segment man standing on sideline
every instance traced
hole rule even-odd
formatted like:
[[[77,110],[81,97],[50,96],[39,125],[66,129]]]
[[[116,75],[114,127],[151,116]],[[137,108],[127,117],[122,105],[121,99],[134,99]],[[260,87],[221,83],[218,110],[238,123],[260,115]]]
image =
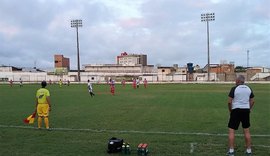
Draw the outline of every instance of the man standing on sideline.
[[[245,139],[246,151],[246,155],[251,156],[252,153],[251,148],[251,137],[249,128],[250,126],[250,108],[251,110],[254,104],[254,96],[253,92],[248,86],[244,84],[245,80],[245,76],[241,75],[236,78],[236,86],[232,87],[228,96],[228,108],[230,112],[230,117],[228,125],[229,131],[228,138],[228,142],[229,150],[227,154],[227,155],[232,156],[234,156],[234,148],[235,134],[235,130],[237,130],[241,122],[242,126]]]
[[[88,90],[92,98],[95,94],[93,92],[92,84],[91,83],[89,79],[88,82]]]
[[[38,129],[41,129],[42,121],[43,118],[44,120],[45,126],[47,130],[50,130],[49,125],[49,118],[48,120],[49,115],[49,111],[51,111],[50,93],[49,90],[48,90],[45,88],[47,84],[46,81],[42,81],[41,84],[42,88],[38,89],[36,93],[36,111],[38,115]]]

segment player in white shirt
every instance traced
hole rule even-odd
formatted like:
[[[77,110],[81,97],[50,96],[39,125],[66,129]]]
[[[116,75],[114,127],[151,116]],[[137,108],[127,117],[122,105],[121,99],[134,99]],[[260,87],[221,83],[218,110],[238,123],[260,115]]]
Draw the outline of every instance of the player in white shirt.
[[[227,154],[227,155],[232,156],[234,155],[234,146],[235,134],[235,130],[237,130],[241,122],[244,133],[246,148],[246,152],[247,156],[252,154],[251,149],[251,139],[249,127],[250,127],[250,109],[253,107],[254,103],[254,96],[253,92],[250,87],[244,84],[245,80],[245,76],[241,75],[237,77],[236,82],[236,86],[232,87],[228,96],[228,108],[230,112],[230,117],[228,125],[229,131],[228,139],[229,143],[229,150]]]
[[[91,83],[89,79],[88,82],[88,90],[92,98],[95,94],[93,92],[93,88]]]
[[[140,82],[139,78],[136,79],[136,84],[137,88],[139,88]]]

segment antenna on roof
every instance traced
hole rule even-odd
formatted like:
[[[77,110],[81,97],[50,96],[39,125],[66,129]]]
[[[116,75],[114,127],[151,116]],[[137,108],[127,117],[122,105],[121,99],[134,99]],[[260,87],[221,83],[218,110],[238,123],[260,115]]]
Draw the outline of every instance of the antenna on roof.
[[[34,69],[36,69],[36,59],[34,62]]]
[[[249,50],[247,50],[247,68],[249,68]]]

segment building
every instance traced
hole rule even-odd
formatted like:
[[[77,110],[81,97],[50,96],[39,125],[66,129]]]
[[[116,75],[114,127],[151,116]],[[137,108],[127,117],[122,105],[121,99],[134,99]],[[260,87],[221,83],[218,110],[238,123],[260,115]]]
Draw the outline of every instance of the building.
[[[82,66],[84,66],[85,73],[86,72],[103,73],[114,73],[131,74],[135,74],[140,73],[138,74],[145,73],[152,73],[153,67],[155,67],[150,65],[148,66],[137,65],[133,66],[122,65],[114,64],[87,64]]]
[[[213,81],[234,81],[235,79],[235,70],[234,63],[228,63],[230,64],[224,63],[220,64],[210,64],[210,80]],[[203,70],[206,74],[207,72],[208,65],[206,65],[203,69]]]
[[[118,65],[133,66],[138,65],[147,66],[147,55],[141,54],[129,54],[126,52],[121,53],[118,57],[117,55],[117,61],[116,61]]]
[[[56,70],[58,68],[66,68],[68,72],[70,69],[70,62],[69,58],[67,58],[62,55],[54,55],[54,62]]]
[[[144,66],[140,65],[130,66],[118,64],[87,64],[85,65],[84,66],[83,64],[85,73],[87,73],[91,75],[96,75],[105,76],[106,78],[111,77],[122,79],[123,78],[129,79],[135,77],[136,77],[147,74],[152,74],[153,72],[154,66],[152,65]],[[83,75],[82,78],[83,80]]]
[[[250,77],[250,80],[255,81],[259,81],[264,80],[269,81],[270,79],[270,68],[260,67],[250,67],[252,68],[248,68],[246,72],[248,76],[247,76],[249,80]]]
[[[172,78],[176,71],[177,70],[176,67],[171,67],[159,66],[161,67],[157,67],[158,82],[159,81],[171,81],[174,79]]]
[[[98,80],[103,80],[101,79],[107,80],[110,78],[112,78],[119,81],[119,80],[126,79],[127,81],[131,81],[134,77],[145,76],[153,76],[151,77],[153,80],[154,66],[152,65],[147,65],[147,55],[139,54],[128,54],[127,52],[123,52],[118,57],[117,55],[116,64],[87,64],[83,65],[85,73],[89,74],[87,75],[92,75],[94,80],[96,76]],[[84,80],[90,76],[86,76],[82,75],[82,80]],[[103,78],[100,77],[105,77]]]
[[[189,82],[187,81],[201,82],[208,81],[208,65],[201,69],[199,65],[193,66],[193,63],[188,63],[180,68],[177,63],[172,66],[165,66],[157,65],[157,68],[152,65],[147,65],[147,55],[139,54],[132,54],[130,55],[126,52],[122,52],[120,56],[117,56],[116,64],[85,64],[83,70],[80,70],[81,74],[81,82],[86,82],[90,79],[92,82],[101,83],[108,82],[109,79],[113,79],[117,82],[121,82],[123,79],[131,83],[134,78],[138,78],[141,80],[145,79],[149,82]],[[55,69],[48,71],[43,71],[35,68],[19,68],[11,66],[0,66],[0,82],[7,83],[10,79],[14,82],[19,82],[19,80],[23,80],[25,82],[33,83],[39,82],[44,80],[53,82],[57,82],[61,79],[64,83],[68,81],[73,82],[77,81],[77,70],[69,70],[70,68],[69,58],[66,58],[62,55],[54,55],[55,65]],[[249,67],[249,68],[239,72],[234,68],[234,63],[229,63],[223,62],[220,64],[210,64],[210,80],[224,82],[228,81],[233,82],[238,75],[244,75],[247,81],[270,81],[270,68],[260,67]]]
[[[210,73],[218,73],[216,74],[225,73],[234,73],[234,64],[210,64]],[[206,65],[203,70],[206,72],[207,72],[207,69],[208,65]]]
[[[0,65],[0,72],[7,72],[18,71],[22,71],[22,68],[20,68],[12,66],[6,66],[2,65],[1,67]]]

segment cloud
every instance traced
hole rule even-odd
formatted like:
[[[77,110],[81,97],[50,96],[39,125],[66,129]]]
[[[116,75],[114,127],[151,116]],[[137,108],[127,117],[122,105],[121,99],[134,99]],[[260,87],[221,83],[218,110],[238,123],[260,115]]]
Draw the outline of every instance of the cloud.
[[[13,26],[8,26],[4,24],[6,23],[0,23],[0,32],[4,38],[5,39],[9,40],[16,36],[19,32],[21,30],[17,27]]]
[[[83,19],[83,27],[79,28],[79,33],[81,64],[108,63],[115,63],[115,57],[124,51],[131,53],[142,53],[148,55],[148,64],[160,64],[166,66],[170,66],[173,64],[185,65],[188,61],[203,66],[207,63],[207,52],[206,23],[200,21],[201,13],[211,12],[215,12],[216,16],[215,21],[209,22],[210,32],[210,45],[211,63],[219,63],[220,60],[235,61],[236,65],[246,65],[246,51],[250,49],[250,65],[257,66],[266,66],[270,67],[269,56],[270,44],[270,15],[268,8],[270,1],[266,0],[252,1],[236,0],[238,1],[226,0],[198,1],[194,0],[187,1],[181,0],[141,0],[135,1],[117,0],[113,1],[109,0],[80,0],[76,1],[60,0],[27,0],[23,1],[7,0],[2,0],[0,3],[0,37],[1,41],[0,46],[0,64],[29,67],[33,66],[35,60],[38,67],[47,68],[53,68],[53,54],[62,54],[70,59],[72,69],[76,69],[77,64],[76,39],[76,33],[75,29],[70,27],[70,20],[75,19]]]

